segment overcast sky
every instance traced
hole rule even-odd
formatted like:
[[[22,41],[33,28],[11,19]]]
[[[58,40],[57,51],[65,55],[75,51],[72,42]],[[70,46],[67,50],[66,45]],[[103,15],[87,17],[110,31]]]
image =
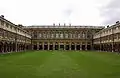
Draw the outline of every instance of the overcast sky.
[[[16,24],[22,24],[27,26],[32,25],[52,25],[53,23],[57,24],[59,23],[64,24],[64,23],[68,24],[70,23],[73,25],[100,25],[98,26],[103,25],[113,24],[117,21],[120,20],[120,4],[119,6],[120,0],[0,0],[0,15],[4,15],[6,19],[7,19]]]

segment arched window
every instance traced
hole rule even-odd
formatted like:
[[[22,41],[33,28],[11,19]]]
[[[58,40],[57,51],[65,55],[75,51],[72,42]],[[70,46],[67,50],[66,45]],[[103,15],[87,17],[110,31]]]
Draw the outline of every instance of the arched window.
[[[60,38],[63,38],[63,33],[60,33]]]
[[[66,33],[65,36],[65,38],[68,38],[68,33]]]
[[[56,38],[59,38],[59,33],[56,33]]]

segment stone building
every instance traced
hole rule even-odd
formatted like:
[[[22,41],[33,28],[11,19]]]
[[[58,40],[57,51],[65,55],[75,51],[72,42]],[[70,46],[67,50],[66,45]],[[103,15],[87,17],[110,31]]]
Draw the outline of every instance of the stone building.
[[[30,50],[94,50],[107,51],[116,52],[120,51],[120,24],[118,20],[115,25],[109,26],[108,25],[106,29],[104,26],[83,26],[77,25],[79,26],[68,24],[70,25],[63,24],[65,25],[54,25],[56,24],[50,25],[46,25],[40,26],[42,25],[36,26],[28,26],[16,25],[9,21],[5,19],[3,15],[1,15],[0,18],[0,53],[12,52],[16,52]]]
[[[24,27],[24,29],[31,32],[32,49],[37,50],[91,50],[93,47],[93,34],[97,32],[98,31],[99,31],[105,27],[100,26],[96,27],[98,26],[72,26],[71,24],[67,26],[65,24],[63,25],[57,25],[53,24],[55,25],[39,26],[28,26]]]
[[[31,35],[25,30],[23,30],[22,25],[16,25],[9,21],[5,19],[3,15],[1,15],[0,18],[0,53],[11,52],[16,51],[14,52],[22,51],[30,49],[31,43]]]
[[[116,52],[120,52],[120,22],[118,21],[117,20],[116,24],[115,24],[111,26],[106,26],[108,27],[104,29],[95,34],[93,38],[94,42],[93,40],[94,44],[93,42],[94,46],[95,51],[96,50],[105,51]]]

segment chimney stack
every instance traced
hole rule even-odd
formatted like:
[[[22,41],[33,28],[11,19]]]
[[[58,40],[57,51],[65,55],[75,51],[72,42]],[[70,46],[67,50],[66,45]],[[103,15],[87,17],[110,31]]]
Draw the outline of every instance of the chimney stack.
[[[108,24],[107,29],[109,26]]]
[[[4,18],[4,15],[1,15],[0,17]]]
[[[64,25],[65,26],[66,26],[65,22]]]
[[[68,25],[71,26],[71,23]]]
[[[53,26],[55,26],[55,23],[53,23]]]
[[[60,27],[60,22],[59,25]]]
[[[117,21],[116,24],[120,22],[118,21]]]

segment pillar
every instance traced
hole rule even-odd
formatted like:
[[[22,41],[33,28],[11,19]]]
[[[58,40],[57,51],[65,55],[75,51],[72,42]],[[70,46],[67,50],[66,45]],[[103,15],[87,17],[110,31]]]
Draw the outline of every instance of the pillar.
[[[60,50],[60,41],[58,44],[58,50]]]
[[[77,43],[75,43],[75,50],[77,50]]]
[[[87,45],[88,45],[86,41],[85,46],[85,50],[87,50]]]
[[[66,50],[66,43],[64,43],[64,50]]]
[[[69,45],[69,50],[71,50],[71,41]]]
[[[48,41],[48,50],[50,50],[50,43]]]
[[[2,53],[4,53],[4,43],[3,41],[2,48]]]
[[[53,41],[53,50],[55,50],[55,43]]]
[[[80,43],[80,50],[82,50],[82,43]]]
[[[44,41],[42,44],[42,48],[44,51]]]
[[[17,42],[15,42],[15,52],[17,52]]]
[[[37,44],[37,50],[39,50],[39,41]]]

